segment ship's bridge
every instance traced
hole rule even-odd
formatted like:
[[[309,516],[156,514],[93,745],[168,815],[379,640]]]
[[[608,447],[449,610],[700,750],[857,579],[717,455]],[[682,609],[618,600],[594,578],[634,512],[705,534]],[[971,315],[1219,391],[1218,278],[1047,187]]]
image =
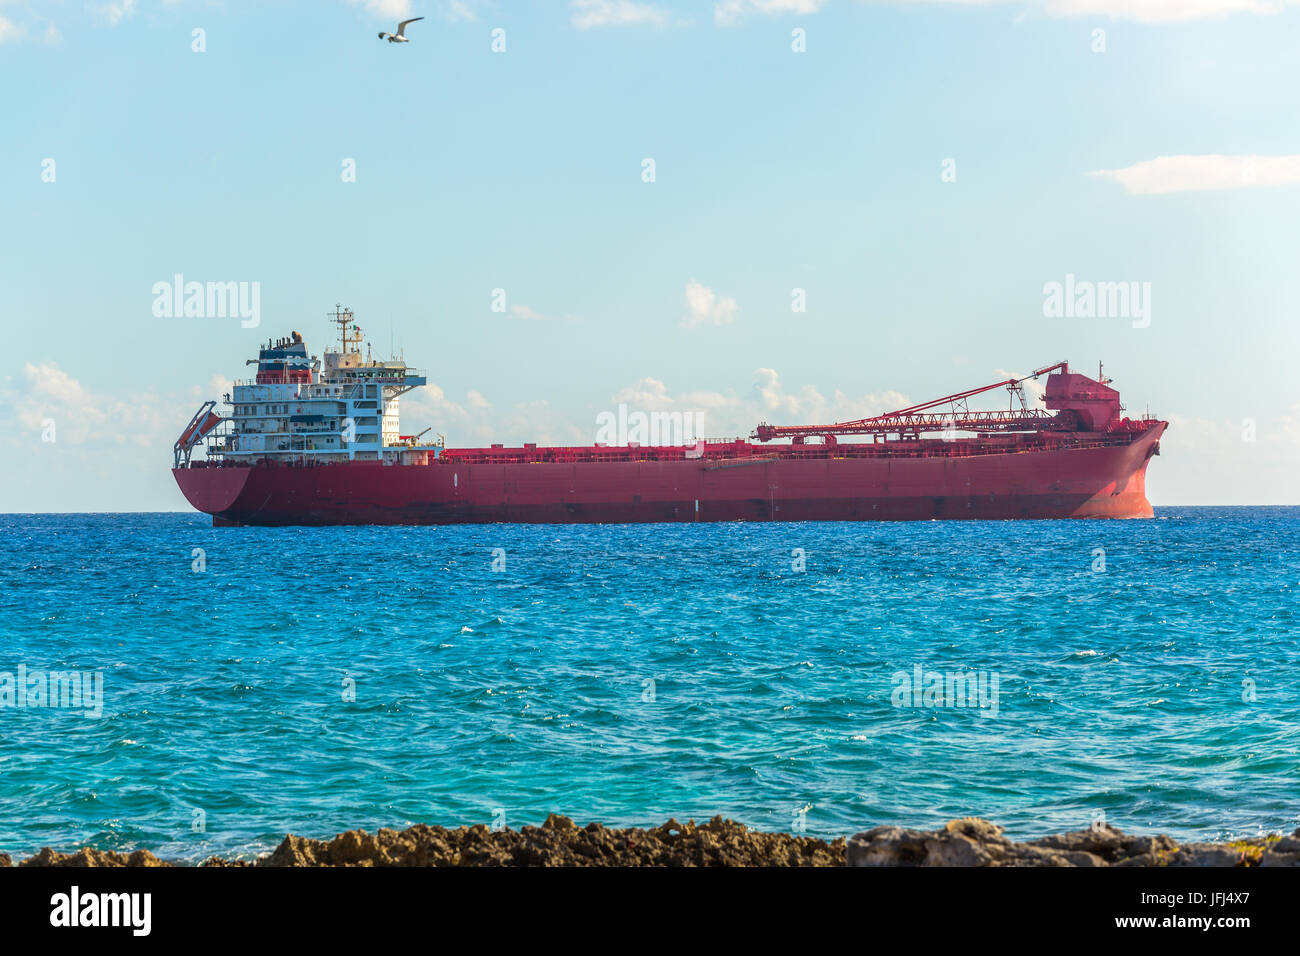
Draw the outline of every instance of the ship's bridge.
[[[336,309],[334,317],[340,326],[342,345],[325,353],[323,362],[309,354],[305,342],[296,331],[286,338],[269,341],[258,353],[256,379],[236,382],[226,400],[232,410],[222,429],[208,427],[204,418],[199,431],[208,444],[209,457],[247,463],[266,460],[327,462],[355,460],[414,461],[438,456],[442,444],[420,445],[417,436],[402,436],[399,415],[399,396],[428,382],[426,376],[399,359],[377,360],[361,352],[362,335],[349,310]]]

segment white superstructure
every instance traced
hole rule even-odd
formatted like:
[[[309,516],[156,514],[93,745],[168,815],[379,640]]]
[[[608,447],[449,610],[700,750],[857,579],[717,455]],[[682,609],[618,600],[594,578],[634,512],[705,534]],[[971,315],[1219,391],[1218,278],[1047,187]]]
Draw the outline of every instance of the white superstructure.
[[[309,355],[302,337],[295,331],[290,337],[267,343],[260,351],[255,379],[236,382],[227,398],[229,427],[213,433],[208,442],[208,457],[251,463],[264,460],[318,463],[369,459],[395,463],[422,463],[440,452],[441,444],[418,444],[418,436],[401,436],[398,404],[402,394],[427,383],[427,379],[400,360],[376,361],[361,352],[362,333],[351,312],[337,307],[332,317],[340,325],[340,348],[324,353],[323,360]]]

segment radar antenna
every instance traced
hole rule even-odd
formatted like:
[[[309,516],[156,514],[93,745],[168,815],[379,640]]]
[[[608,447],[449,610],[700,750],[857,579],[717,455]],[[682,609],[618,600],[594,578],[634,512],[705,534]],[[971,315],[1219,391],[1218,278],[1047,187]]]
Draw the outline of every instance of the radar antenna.
[[[360,328],[353,321],[354,315],[352,311],[336,303],[336,309],[331,313],[327,313],[339,326],[341,342],[341,349],[344,354],[361,352],[359,347],[363,337]],[[351,344],[354,348],[348,348]]]

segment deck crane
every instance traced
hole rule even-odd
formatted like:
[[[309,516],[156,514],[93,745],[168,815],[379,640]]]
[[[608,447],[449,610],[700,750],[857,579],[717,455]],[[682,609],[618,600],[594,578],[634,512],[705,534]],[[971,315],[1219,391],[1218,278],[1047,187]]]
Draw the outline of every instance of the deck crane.
[[[1068,373],[1068,363],[1062,361],[1035,371],[1024,377],[1010,379],[956,393],[874,417],[826,425],[777,426],[764,423],[759,424],[751,437],[763,442],[790,437],[794,444],[803,444],[806,438],[821,436],[827,444],[836,444],[836,436],[858,434],[886,435],[896,433],[903,439],[919,439],[921,433],[959,430],[980,432],[1033,430],[1041,428],[1055,418],[1050,412],[1029,407],[1024,397],[1023,382],[1057,371]],[[970,411],[967,404],[969,398],[999,388],[1007,388],[1010,406],[1008,411]],[[951,406],[949,411],[935,412],[929,410],[946,404]]]

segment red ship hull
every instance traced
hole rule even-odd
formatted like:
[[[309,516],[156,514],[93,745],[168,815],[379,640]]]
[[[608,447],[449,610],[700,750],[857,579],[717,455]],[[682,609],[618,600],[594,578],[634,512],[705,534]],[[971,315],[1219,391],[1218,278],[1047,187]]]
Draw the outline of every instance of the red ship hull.
[[[177,483],[194,508],[213,515],[215,525],[402,525],[476,523],[616,523],[631,522],[1112,518],[1150,518],[1153,512],[1145,491],[1145,470],[1166,424],[1160,422],[1122,442],[1004,449],[991,453],[964,455],[918,443],[917,451],[838,457],[832,452],[816,457],[755,445],[738,446],[729,457],[574,462],[533,459],[501,463],[449,449],[439,461],[412,465],[354,462],[303,467],[272,465],[174,468]]]

